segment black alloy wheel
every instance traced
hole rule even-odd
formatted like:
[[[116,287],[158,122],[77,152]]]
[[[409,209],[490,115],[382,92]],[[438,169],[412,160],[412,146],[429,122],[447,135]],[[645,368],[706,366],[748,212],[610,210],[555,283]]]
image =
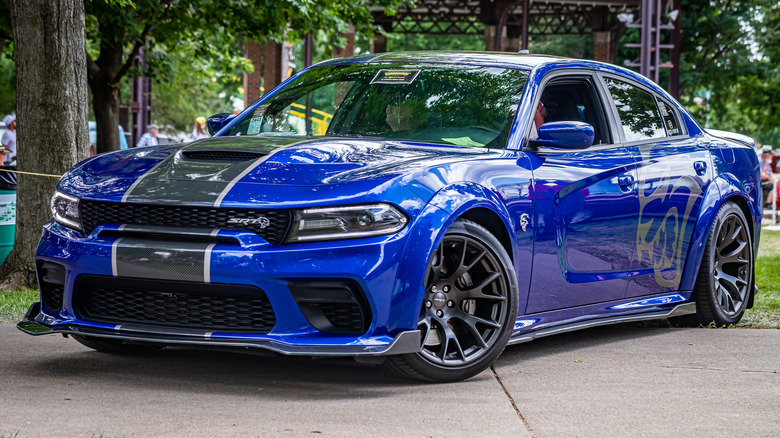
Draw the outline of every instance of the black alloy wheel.
[[[405,377],[431,381],[454,381],[468,378],[487,368],[503,351],[511,334],[517,314],[517,283],[511,260],[498,240],[486,229],[471,221],[459,220],[454,223],[430,258],[424,283],[425,291],[418,326],[422,333],[422,343],[420,353],[389,357],[385,363],[390,370]]]
[[[697,321],[705,326],[714,323],[717,327],[739,323],[746,309],[752,292],[752,277],[754,266],[754,255],[751,232],[744,214],[736,204],[730,202],[725,204],[718,213],[711,229],[700,268],[694,292],[697,305]]]

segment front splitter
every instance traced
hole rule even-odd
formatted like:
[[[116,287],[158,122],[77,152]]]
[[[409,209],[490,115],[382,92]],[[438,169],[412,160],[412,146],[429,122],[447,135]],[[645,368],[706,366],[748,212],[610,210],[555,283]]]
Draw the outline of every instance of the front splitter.
[[[40,303],[33,303],[22,321],[16,325],[23,332],[33,335],[58,334],[69,334],[122,340],[132,342],[140,342],[169,345],[216,346],[222,347],[255,348],[267,350],[286,355],[317,356],[381,356],[414,353],[419,352],[421,345],[421,330],[404,331],[398,334],[389,342],[378,342],[374,344],[362,344],[356,343],[341,345],[293,344],[275,340],[238,338],[221,335],[217,336],[210,332],[153,328],[137,325],[121,325],[114,328],[99,328],[73,324],[65,324],[52,326],[41,323],[45,316],[40,311]]]

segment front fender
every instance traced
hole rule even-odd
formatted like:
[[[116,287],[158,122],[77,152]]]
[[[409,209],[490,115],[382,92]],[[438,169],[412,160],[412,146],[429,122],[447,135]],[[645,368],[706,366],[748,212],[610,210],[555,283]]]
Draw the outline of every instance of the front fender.
[[[499,219],[508,236],[514,271],[516,275],[518,287],[517,294],[519,306],[519,312],[524,312],[529,291],[533,251],[533,223],[527,233],[524,226],[521,234],[519,224],[523,217],[532,218],[532,214],[521,214],[522,211],[533,212],[527,207],[526,202],[518,202],[511,210],[498,194],[481,185],[472,183],[456,183],[447,186],[436,193],[427,205],[446,215],[447,219],[440,222],[440,228],[430,228],[437,231],[430,236],[430,248],[427,257],[438,247],[447,231],[454,222],[465,214],[476,209],[486,209]],[[472,216],[468,219],[480,222],[477,218]],[[499,225],[493,222],[493,228]],[[485,221],[483,225],[490,223]]]
[[[508,233],[513,251],[516,249],[515,225],[506,206],[496,193],[479,184],[462,182],[449,185],[437,192],[429,202],[429,204],[449,214],[450,218],[444,229],[440,231],[439,241],[448,227],[458,218],[468,211],[477,208],[486,208],[494,212],[501,220]]]

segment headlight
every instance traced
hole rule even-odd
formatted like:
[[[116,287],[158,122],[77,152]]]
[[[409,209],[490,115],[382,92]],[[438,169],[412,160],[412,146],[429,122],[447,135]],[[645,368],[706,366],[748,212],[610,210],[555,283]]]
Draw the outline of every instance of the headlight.
[[[81,231],[79,208],[79,200],[71,196],[59,192],[55,192],[50,204],[53,216],[55,221],[70,228]]]
[[[328,208],[315,208],[295,211],[290,232],[286,240],[287,243],[307,241],[315,241],[349,239],[392,234],[404,228],[408,221],[406,216],[396,207],[386,204],[372,204],[370,205],[363,205]]]

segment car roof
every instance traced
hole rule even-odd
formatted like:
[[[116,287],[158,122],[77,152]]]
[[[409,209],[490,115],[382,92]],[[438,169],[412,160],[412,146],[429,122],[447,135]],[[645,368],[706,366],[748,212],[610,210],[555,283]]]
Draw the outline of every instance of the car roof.
[[[568,58],[546,55],[504,52],[447,51],[414,51],[410,52],[388,52],[342,58],[336,58],[316,64],[320,66],[359,63],[433,63],[456,64],[470,64],[504,66],[508,66],[530,70],[539,65],[568,60]]]
[[[424,64],[454,64],[503,67],[527,70],[537,70],[543,74],[552,70],[564,68],[580,68],[596,70],[607,73],[611,73],[627,77],[669,97],[667,93],[656,84],[638,73],[616,65],[597,61],[527,53],[462,51],[410,51],[408,52],[388,52],[333,59],[321,62],[314,66],[327,66],[353,64],[411,63]]]

